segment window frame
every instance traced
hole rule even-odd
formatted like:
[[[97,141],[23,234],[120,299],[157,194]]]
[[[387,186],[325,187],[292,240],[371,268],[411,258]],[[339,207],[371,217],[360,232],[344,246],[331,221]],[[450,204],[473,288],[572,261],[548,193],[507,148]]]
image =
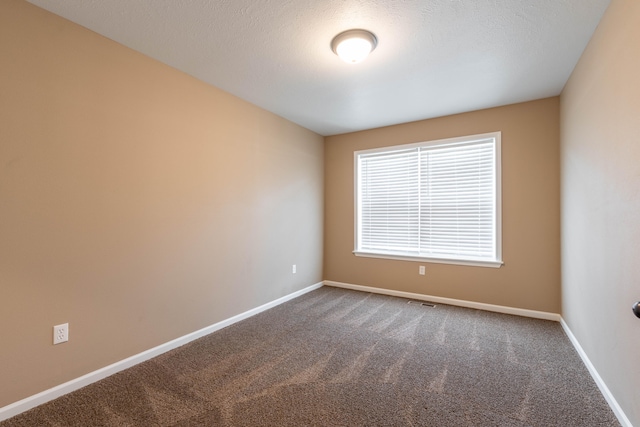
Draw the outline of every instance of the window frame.
[[[487,133],[397,145],[354,151],[354,249],[353,253],[357,256],[364,257],[423,262],[471,266],[499,268],[503,265],[502,256],[502,185],[501,150],[501,131]],[[494,156],[494,173],[495,179],[494,183],[495,193],[494,219],[495,259],[490,260],[484,259],[476,259],[459,256],[418,256],[388,253],[380,251],[370,251],[358,249],[359,239],[359,234],[361,226],[359,219],[361,212],[361,201],[359,159],[360,155],[395,151],[420,147],[426,147],[443,146],[455,144],[477,142],[493,138],[494,142],[493,152]]]

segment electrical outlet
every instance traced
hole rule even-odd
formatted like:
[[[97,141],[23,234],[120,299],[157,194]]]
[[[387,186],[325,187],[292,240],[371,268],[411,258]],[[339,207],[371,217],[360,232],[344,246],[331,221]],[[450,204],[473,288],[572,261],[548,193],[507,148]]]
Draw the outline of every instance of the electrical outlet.
[[[292,273],[295,274],[296,274],[297,270],[295,263],[292,267]]]
[[[53,327],[53,345],[58,344],[69,341],[69,323],[64,323],[66,324],[57,325]]]
[[[425,275],[425,266],[419,266],[419,274],[421,275]]]

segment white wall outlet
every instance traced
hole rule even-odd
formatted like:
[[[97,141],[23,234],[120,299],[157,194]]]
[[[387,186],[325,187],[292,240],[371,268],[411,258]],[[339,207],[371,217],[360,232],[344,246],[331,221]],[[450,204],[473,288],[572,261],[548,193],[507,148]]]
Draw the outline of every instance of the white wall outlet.
[[[425,275],[425,266],[419,266],[419,274],[421,275]]]
[[[295,263],[292,267],[292,273],[295,274],[296,274],[297,270]]]
[[[57,325],[53,327],[53,345],[58,344],[69,341],[69,323],[64,323],[66,324]]]

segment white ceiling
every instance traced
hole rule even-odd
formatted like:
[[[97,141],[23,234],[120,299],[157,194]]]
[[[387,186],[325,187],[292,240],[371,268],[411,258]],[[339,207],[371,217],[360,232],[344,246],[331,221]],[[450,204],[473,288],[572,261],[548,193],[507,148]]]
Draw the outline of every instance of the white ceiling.
[[[28,0],[32,3],[323,135],[330,135],[481,109],[559,95],[610,0]],[[342,30],[362,27],[375,33],[379,41],[376,49],[365,62],[354,65],[343,63],[331,51],[330,40]]]

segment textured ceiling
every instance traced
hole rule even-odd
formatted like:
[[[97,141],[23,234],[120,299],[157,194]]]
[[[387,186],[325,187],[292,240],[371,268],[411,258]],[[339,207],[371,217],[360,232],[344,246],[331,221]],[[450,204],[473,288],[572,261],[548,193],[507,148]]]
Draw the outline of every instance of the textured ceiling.
[[[553,96],[560,93],[610,0],[216,0],[29,0],[30,2],[321,134],[329,135],[435,117]],[[379,41],[377,48],[365,62],[354,65],[343,63],[330,50],[330,40],[339,32],[353,28],[365,28],[375,33]]]

